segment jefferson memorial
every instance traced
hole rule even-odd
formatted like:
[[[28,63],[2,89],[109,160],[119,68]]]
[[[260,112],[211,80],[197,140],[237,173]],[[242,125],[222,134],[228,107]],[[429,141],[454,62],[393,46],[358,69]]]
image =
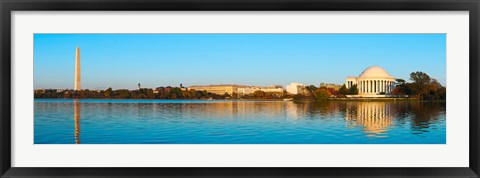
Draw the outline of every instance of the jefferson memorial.
[[[357,77],[347,77],[346,82],[346,87],[349,88],[353,86],[353,85],[357,85],[358,91],[359,91],[358,95],[364,96],[366,97],[374,95],[386,95],[390,94],[394,87],[395,78],[389,75],[382,67],[376,66],[371,66],[366,69]]]

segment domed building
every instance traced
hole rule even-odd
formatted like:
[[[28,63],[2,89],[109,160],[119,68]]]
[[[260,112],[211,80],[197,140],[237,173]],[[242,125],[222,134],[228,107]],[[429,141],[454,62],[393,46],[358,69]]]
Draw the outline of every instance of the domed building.
[[[349,88],[356,84],[359,92],[358,95],[366,96],[379,95],[386,95],[390,94],[394,87],[395,78],[391,76],[382,67],[376,66],[371,66],[366,69],[357,77],[347,77],[346,82],[346,87]]]

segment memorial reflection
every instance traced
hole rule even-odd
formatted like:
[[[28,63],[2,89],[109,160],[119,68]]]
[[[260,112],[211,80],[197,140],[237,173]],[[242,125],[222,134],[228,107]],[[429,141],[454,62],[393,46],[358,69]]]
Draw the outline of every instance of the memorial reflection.
[[[394,107],[393,103],[387,102],[353,102],[345,104],[345,119],[348,127],[361,127],[367,137],[385,137],[389,127],[393,124],[393,116]]]
[[[400,127],[404,125],[410,128],[413,134],[421,136],[424,132],[428,132],[432,124],[438,121],[441,115],[445,115],[445,102],[348,102],[342,104],[345,109],[345,118],[348,128],[362,127],[363,132],[369,137],[386,137],[389,129],[396,126],[396,125]]]
[[[73,104],[74,108],[74,126],[75,130],[74,131],[74,136],[75,142],[76,144],[80,144],[80,128],[81,110],[80,101],[76,100],[75,99]]]

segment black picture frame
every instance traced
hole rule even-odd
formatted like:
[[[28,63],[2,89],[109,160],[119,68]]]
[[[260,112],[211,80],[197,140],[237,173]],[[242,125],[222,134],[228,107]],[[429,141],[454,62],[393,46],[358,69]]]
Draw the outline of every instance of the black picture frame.
[[[0,177],[68,177],[72,176],[81,177],[212,177],[307,177],[315,176],[336,177],[425,177],[429,176],[448,177],[479,177],[479,124],[478,119],[480,109],[478,103],[480,99],[478,94],[479,76],[479,10],[479,0],[231,0],[227,1],[219,0],[143,0],[139,1],[127,0],[18,0],[1,0],[1,46],[0,50],[1,60],[1,74],[0,111],[1,115],[0,124]],[[469,124],[469,167],[430,168],[380,168],[368,167],[346,168],[255,168],[251,167],[241,168],[208,168],[204,167],[192,168],[41,168],[29,168],[11,167],[11,95],[12,91],[11,56],[11,11],[59,11],[127,11],[131,10],[140,11],[174,11],[178,10],[195,11],[209,10],[214,11],[302,11],[469,11],[469,72],[469,93]]]

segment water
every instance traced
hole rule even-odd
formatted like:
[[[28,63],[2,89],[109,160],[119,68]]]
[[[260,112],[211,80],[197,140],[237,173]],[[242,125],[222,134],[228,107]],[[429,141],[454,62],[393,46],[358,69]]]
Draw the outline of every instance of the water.
[[[334,102],[323,103],[280,101],[239,101],[217,100],[213,101],[197,100],[92,100],[44,99],[34,99],[34,144],[194,144],[446,144],[446,108],[444,102],[429,103],[411,102]]]

